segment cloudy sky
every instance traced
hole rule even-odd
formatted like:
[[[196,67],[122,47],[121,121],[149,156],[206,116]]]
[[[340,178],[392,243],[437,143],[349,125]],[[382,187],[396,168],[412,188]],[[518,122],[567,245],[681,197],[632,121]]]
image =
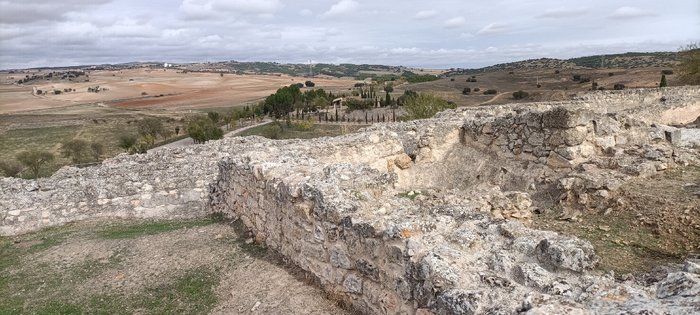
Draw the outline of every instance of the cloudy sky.
[[[565,58],[585,55],[637,51],[675,51],[682,45],[700,41],[700,1],[696,0],[599,0],[577,1],[543,0],[440,1],[386,0],[129,0],[0,0],[0,69],[28,67],[145,61],[189,62],[226,60],[291,62],[370,63],[426,67],[474,67],[532,58],[549,57]]]

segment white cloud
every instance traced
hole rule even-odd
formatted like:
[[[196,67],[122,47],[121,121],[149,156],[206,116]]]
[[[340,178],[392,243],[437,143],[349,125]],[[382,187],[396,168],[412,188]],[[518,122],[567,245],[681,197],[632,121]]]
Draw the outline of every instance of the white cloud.
[[[656,15],[652,12],[635,7],[623,6],[624,7],[617,8],[613,14],[609,18],[618,19],[630,19],[651,16]]]
[[[269,16],[277,11],[282,7],[282,3],[278,0],[257,0],[253,1],[243,0],[183,0],[179,7],[179,11],[183,14],[186,19],[195,20],[205,20],[228,15],[244,15],[255,14],[261,17]]]
[[[536,16],[536,18],[566,18],[580,16],[586,14],[589,10],[585,8],[556,8],[554,9],[549,9],[545,11],[545,12],[541,14]]]
[[[461,17],[458,17],[452,18],[444,22],[443,25],[446,28],[457,28],[462,26],[466,23],[466,19],[465,18],[460,16]]]
[[[507,32],[509,30],[509,26],[504,24],[496,23],[492,23],[487,25],[481,29],[477,32],[477,35],[482,35],[495,34]]]
[[[321,16],[326,18],[336,16],[347,14],[355,11],[359,7],[359,3],[353,0],[342,0],[332,6],[328,11],[324,12]]]
[[[433,18],[437,16],[438,14],[438,12],[434,10],[424,10],[416,13],[415,18],[416,19],[421,20],[425,20]]]

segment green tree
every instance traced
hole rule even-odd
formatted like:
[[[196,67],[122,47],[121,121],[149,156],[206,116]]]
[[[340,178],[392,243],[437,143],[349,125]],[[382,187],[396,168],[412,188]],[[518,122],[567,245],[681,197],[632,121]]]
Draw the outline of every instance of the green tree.
[[[215,140],[223,138],[223,131],[218,126],[213,123],[211,119],[203,117],[199,117],[190,122],[187,128],[188,135],[194,140],[195,143],[203,143],[210,140]]]
[[[221,122],[222,117],[220,113],[211,111],[207,113],[208,118],[215,124],[219,123],[220,120]]]
[[[679,54],[680,62],[678,67],[679,77],[680,81],[686,84],[695,85],[700,84],[700,47],[697,43],[693,43],[686,46],[687,47],[682,48]]]
[[[425,93],[421,93],[416,96],[407,98],[404,106],[407,112],[406,118],[410,120],[429,118],[433,116],[437,113],[445,110],[455,108],[454,104],[449,102],[434,95]]]
[[[660,87],[666,87],[668,86],[666,76],[665,74],[662,74],[661,80],[659,86]]]
[[[16,159],[26,167],[32,172],[33,178],[38,178],[41,168],[54,160],[54,155],[47,151],[30,150],[28,151],[24,151],[17,154]]]
[[[385,97],[385,106],[391,106],[392,102],[392,100],[389,92],[387,90]]]

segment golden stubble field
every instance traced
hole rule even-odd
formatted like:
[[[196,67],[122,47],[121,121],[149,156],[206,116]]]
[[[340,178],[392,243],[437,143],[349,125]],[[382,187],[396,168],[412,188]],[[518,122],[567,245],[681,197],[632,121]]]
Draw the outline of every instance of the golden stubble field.
[[[85,104],[98,104],[103,106],[130,109],[170,109],[174,110],[228,107],[259,100],[269,95],[279,88],[295,83],[304,83],[308,78],[299,77],[268,75],[245,75],[206,73],[183,72],[173,69],[155,69],[142,68],[117,71],[89,71],[89,82],[49,81],[44,82],[36,81],[23,85],[12,84],[10,78],[22,78],[25,74],[0,73],[0,114],[70,106]],[[348,88],[354,84],[353,80],[321,78],[313,78],[316,87],[334,91]],[[31,94],[33,88],[45,91],[72,89],[76,91],[55,95],[51,93],[39,96]],[[98,87],[107,89],[98,93],[88,92],[88,87]]]

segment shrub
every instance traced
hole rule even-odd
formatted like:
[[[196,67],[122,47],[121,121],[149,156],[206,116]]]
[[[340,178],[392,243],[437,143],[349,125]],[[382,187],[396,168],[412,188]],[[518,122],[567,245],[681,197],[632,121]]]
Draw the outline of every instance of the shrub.
[[[474,88],[473,91],[475,92],[479,92],[480,90],[480,88]]]
[[[618,83],[614,85],[613,89],[616,90],[623,90],[625,89],[625,85],[620,83]]]
[[[485,95],[493,95],[497,94],[497,90],[494,89],[490,89],[485,91],[482,93]]]
[[[195,143],[203,143],[210,140],[215,140],[223,138],[223,131],[219,127],[215,125],[213,121],[207,117],[199,117],[194,120],[188,125],[187,130],[188,133]]]
[[[469,87],[465,87],[462,92],[463,95],[467,95],[471,93],[471,89]]]
[[[579,81],[581,80],[581,76],[582,75],[576,74],[574,75],[573,76],[573,81]]]
[[[41,168],[45,165],[49,163],[54,160],[54,155],[47,151],[43,151],[31,150],[29,151],[24,151],[17,154],[16,159],[25,166],[32,172],[33,178],[38,178]]]
[[[431,94],[421,93],[414,97],[408,98],[406,104],[404,105],[407,112],[406,118],[410,120],[415,119],[420,119],[429,118],[433,116],[437,113],[444,110],[455,108],[455,105]]]
[[[591,81],[591,79],[586,77],[582,78],[581,78],[579,82],[580,83],[586,83]]]
[[[668,86],[666,76],[667,75],[663,74],[662,75],[660,82],[659,87],[666,87]]]
[[[662,70],[661,73],[663,75],[671,75],[675,72],[672,70],[668,70],[669,69],[665,70]]]
[[[513,93],[513,98],[517,100],[527,98],[529,95],[530,94],[524,91],[520,90],[518,91]]]
[[[102,144],[93,142],[89,142],[81,139],[74,139],[61,144],[61,155],[66,158],[70,158],[72,163],[79,164],[96,161],[100,158],[104,150]]]
[[[555,70],[555,74],[560,74],[560,70]]]
[[[450,81],[453,82],[455,81],[455,78],[451,78]]]
[[[608,75],[609,76],[614,76],[614,73],[613,72],[609,72]]]
[[[309,80],[308,79],[305,83],[305,86],[308,87],[314,87],[315,85],[315,83]]]
[[[10,177],[17,177],[17,175],[21,172],[22,168],[21,164],[16,161],[10,160],[12,161],[0,161],[0,172],[5,175],[3,176]]]

